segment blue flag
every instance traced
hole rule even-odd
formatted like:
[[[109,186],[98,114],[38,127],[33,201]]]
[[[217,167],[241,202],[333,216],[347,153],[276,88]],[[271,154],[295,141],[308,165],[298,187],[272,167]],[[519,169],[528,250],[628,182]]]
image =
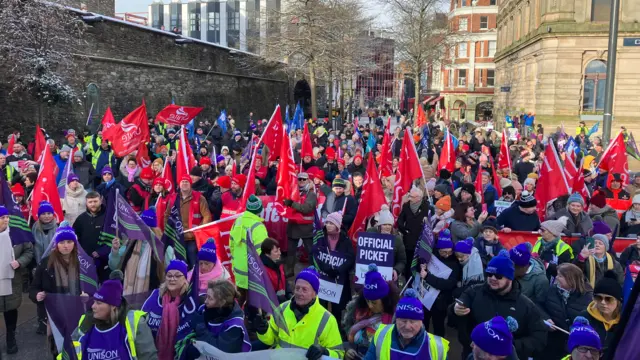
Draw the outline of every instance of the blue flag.
[[[428,149],[429,147],[429,141],[430,135],[429,126],[427,125],[423,126],[421,143],[424,149]]]
[[[65,165],[64,169],[62,170],[62,174],[59,181],[57,186],[60,199],[64,199],[66,192],[67,179],[70,174],[74,173],[73,170],[72,159],[73,161],[73,152],[70,152],[69,156]]]
[[[587,137],[589,137],[595,133],[598,132],[599,128],[599,123],[601,122],[597,122],[597,123],[593,125],[587,134]]]
[[[294,130],[303,129],[304,119],[304,114],[300,105],[300,102],[298,102],[295,110],[292,123],[292,128],[288,131]]]
[[[187,130],[189,140],[192,140],[195,134],[194,124],[195,118],[188,122],[186,126],[185,126]]]
[[[458,148],[459,141],[453,134],[452,135],[448,129],[446,131],[451,135],[453,147],[456,152]]]
[[[175,199],[170,212],[162,239],[162,243],[173,246],[177,260],[187,261],[186,245],[184,238],[184,230],[180,212],[180,195],[179,193],[175,195]]]
[[[509,128],[513,128],[514,126],[513,120],[512,119],[510,115],[506,115],[505,117],[506,127]]]
[[[291,129],[291,120],[289,114],[290,108],[288,104],[287,104],[285,112],[285,122],[284,122],[287,128],[287,131],[290,131]]]
[[[28,242],[35,243],[35,239],[27,222],[23,216],[19,206],[15,201],[6,179],[4,177],[5,172],[3,171],[0,175],[0,205],[4,206],[9,211],[9,232],[12,243],[13,246]],[[38,206],[35,203],[34,206]]]
[[[226,110],[222,110],[217,120],[218,125],[220,126],[224,134],[225,133],[227,132],[227,115]]]
[[[376,149],[376,139],[374,134],[372,133],[370,133],[367,143],[366,152],[375,151]]]

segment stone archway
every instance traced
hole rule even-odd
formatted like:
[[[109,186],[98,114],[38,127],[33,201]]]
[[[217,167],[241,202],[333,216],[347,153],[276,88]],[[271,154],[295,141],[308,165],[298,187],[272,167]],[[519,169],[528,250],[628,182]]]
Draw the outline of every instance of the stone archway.
[[[296,82],[294,89],[294,102],[296,105],[299,101],[305,115],[305,118],[309,118],[311,113],[311,89],[306,79],[303,79]]]
[[[467,107],[465,102],[461,100],[456,100],[453,105],[450,114],[452,122],[453,121],[455,121],[462,122],[466,120],[466,107]]]

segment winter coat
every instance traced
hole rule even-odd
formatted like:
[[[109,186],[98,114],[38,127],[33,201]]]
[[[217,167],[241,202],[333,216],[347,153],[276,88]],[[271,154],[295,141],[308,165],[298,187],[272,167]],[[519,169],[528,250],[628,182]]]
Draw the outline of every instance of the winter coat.
[[[521,293],[526,296],[536,304],[536,305],[541,306],[544,302],[547,296],[547,292],[549,287],[549,281],[546,275],[546,271],[544,266],[540,260],[531,257],[530,262],[530,266],[526,273],[522,278],[518,280],[521,286]]]
[[[394,264],[393,269],[397,271],[398,276],[402,275],[407,265],[407,260],[405,247],[402,235],[398,233],[391,233],[395,236],[394,243]],[[379,227],[373,227],[366,230],[366,232],[376,233],[380,233]]]
[[[28,242],[13,246],[15,260],[20,264],[19,268],[15,270],[13,279],[11,281],[12,295],[0,296],[0,313],[18,309],[22,303],[23,281],[24,275],[29,271],[28,266],[32,260],[34,255],[32,243]],[[8,263],[3,265],[8,266]]]
[[[311,190],[306,193],[305,203],[295,202],[291,205],[292,209],[304,216],[313,216],[317,208],[317,196],[315,192]],[[296,239],[313,237],[313,224],[300,224],[290,220],[287,223],[287,234],[288,238]],[[301,197],[305,195],[301,193]]]
[[[595,302],[591,302],[586,309],[579,315],[586,318],[595,331],[599,334],[602,346],[603,355],[602,359],[609,359],[609,353],[618,325],[619,324],[613,324],[607,329],[603,320],[604,320],[595,306]]]
[[[81,160],[83,161],[73,163],[73,172],[79,177],[80,183],[86,189],[91,189],[93,185],[93,181],[95,176],[95,170],[92,164],[85,160]]]
[[[617,214],[616,210],[607,204],[604,208],[590,208],[588,213],[593,223],[595,216],[600,216],[604,222],[608,225],[613,232],[614,238],[620,235],[620,221]]]
[[[630,245],[624,250],[620,256],[620,260],[619,262],[622,268],[626,270],[627,266],[634,262],[640,262],[640,250],[635,243]]]
[[[428,202],[428,199],[423,199],[423,201],[415,215],[410,207],[410,203],[406,202],[403,206],[397,220],[398,231],[402,234],[406,252],[412,254],[415,250],[416,244],[424,225],[424,218],[428,217],[433,212],[431,206]]]
[[[453,292],[456,288],[457,284],[462,280],[462,267],[456,257],[452,255],[447,258],[443,258],[438,254],[434,255],[443,263],[452,270],[452,271],[448,278],[444,279],[437,277],[430,273],[422,280],[424,285],[430,286],[440,291],[430,311],[433,312],[446,312],[449,305],[453,303]]]
[[[209,320],[209,323],[218,326],[231,319],[236,318],[244,319],[244,312],[235,301],[232,308],[217,309],[208,309],[204,306],[196,313],[192,316],[190,322],[191,326],[194,330],[194,340],[201,341],[213,346],[221,351],[228,353],[243,353],[244,332],[247,330],[237,326],[230,327],[227,331],[221,331],[217,336],[209,329],[205,319],[207,312],[219,315]],[[187,360],[197,359],[201,358],[190,358],[187,354]]]
[[[545,320],[550,319],[557,326],[567,331],[569,331],[574,319],[584,311],[592,300],[593,296],[593,291],[588,283],[586,282],[587,290],[583,295],[576,291],[571,292],[568,298],[564,299],[559,288],[554,283],[549,287],[546,298],[541,308]],[[548,360],[553,359],[559,359],[566,354],[566,344],[568,340],[568,336],[560,331],[554,331],[549,333],[547,346],[539,358]]]
[[[513,206],[504,210],[497,218],[497,225],[499,229],[505,228],[509,228],[514,231],[537,231],[540,227],[540,220],[537,212],[530,214],[523,213],[518,206]]]
[[[350,272],[354,269],[355,259],[355,254],[353,246],[345,231],[341,231],[339,240],[336,245],[335,252],[339,253],[344,257],[346,261],[337,267],[335,267],[322,260],[320,256],[321,251],[327,251],[327,248],[323,249],[317,249],[320,251],[314,251],[313,257],[314,263],[318,269],[320,271],[326,274],[331,278],[336,279],[341,279],[344,285],[340,301],[340,305],[345,306],[351,298],[350,278],[349,277]],[[324,235],[327,239],[326,229]],[[328,247],[328,240],[325,240],[327,245]]]
[[[471,311],[467,316],[457,316],[453,311],[453,306],[449,307],[449,316],[455,319],[457,323],[459,339],[462,344],[471,344],[470,334],[476,325],[489,320],[498,315],[505,317],[512,316],[518,323],[518,330],[513,334],[515,348],[520,359],[526,359],[543,350],[547,342],[547,327],[543,322],[540,310],[532,301],[522,294],[519,282],[513,281],[511,291],[504,295],[500,295],[492,290],[487,283],[472,286],[461,295],[460,299]]]
[[[43,258],[39,265],[35,269],[34,279],[29,288],[29,297],[34,303],[38,303],[37,298],[37,293],[43,291],[49,294],[53,294],[58,293],[58,287],[56,286],[55,273],[55,266],[50,267],[48,266],[49,256],[48,257]],[[78,276],[74,281],[76,281],[76,288],[80,290],[80,284],[79,271]]]
[[[106,210],[103,205],[97,214],[91,214],[88,210],[78,216],[73,226],[74,231],[78,238],[78,241],[83,250],[90,255],[99,248],[98,244],[98,240],[103,228],[104,221]]]
[[[343,207],[344,207],[345,211],[343,215],[342,226],[343,228],[349,230],[356,216],[358,205],[353,196],[347,195],[343,195],[337,198],[334,192],[333,192],[327,196],[325,202],[322,207],[321,211],[321,215],[323,220],[331,213],[339,211],[342,211]],[[347,202],[346,206],[344,206],[345,202]]]
[[[43,230],[43,224],[39,221],[34,222],[31,230],[35,240],[34,249],[34,258],[37,264],[39,264],[45,252],[48,248],[53,238],[58,227],[54,218],[54,220],[49,224],[45,225],[48,230]]]
[[[64,217],[66,221],[73,225],[80,214],[86,210],[86,198],[87,192],[81,183],[76,190],[72,190],[67,183],[65,196],[62,200],[62,204],[64,213]]]
[[[590,258],[594,256],[589,256],[588,258],[584,259],[579,255],[574,258],[574,264],[581,268],[584,274],[587,281],[589,281],[591,274]],[[600,263],[595,260],[595,258],[592,260],[594,264],[595,272],[594,283],[591,285],[595,285],[599,280],[603,278],[605,273],[608,269],[607,267],[608,255],[604,262]],[[619,262],[615,258],[614,256],[611,256],[611,260],[613,266],[611,270],[615,273],[619,284],[622,286],[624,282],[624,270]]]
[[[478,221],[474,221],[474,225],[469,225],[468,223],[455,220],[451,223],[450,228],[452,239],[454,243],[458,241],[463,240],[469,237],[473,237],[474,238],[478,236],[482,229],[481,225]]]
[[[103,197],[102,203],[107,205],[108,201],[110,195],[111,197],[112,190],[114,194],[117,189],[120,195],[125,196],[126,192],[126,188],[116,180],[109,185],[104,182],[100,183],[94,190],[99,193]]]
[[[482,259],[483,266],[485,267],[492,258],[498,254],[501,250],[505,249],[504,247],[498,239],[496,239],[496,242],[492,244],[486,241],[483,236],[478,236],[474,241],[473,245],[478,251]],[[492,255],[487,251],[487,247],[491,247],[492,251]]]
[[[121,163],[120,168],[120,173],[118,177],[117,178],[117,182],[119,182],[127,191],[134,184],[136,179],[138,179],[141,171],[140,167],[137,168],[134,174],[134,181],[129,181],[128,178],[128,173],[126,169],[128,160],[127,162],[123,160]]]
[[[577,221],[567,208],[563,208],[558,211],[551,216],[548,220],[556,220],[565,215],[568,218],[566,227],[563,231],[563,235],[570,236],[573,234],[578,233],[584,236],[589,235],[590,231],[593,227],[593,224],[591,219],[587,213],[583,211],[578,215]]]
[[[435,235],[436,234],[440,232],[440,231],[448,227],[452,221],[452,217],[454,213],[454,209],[450,209],[449,211],[445,212],[441,215],[440,216],[436,215],[433,215],[431,219],[434,223],[433,231]]]

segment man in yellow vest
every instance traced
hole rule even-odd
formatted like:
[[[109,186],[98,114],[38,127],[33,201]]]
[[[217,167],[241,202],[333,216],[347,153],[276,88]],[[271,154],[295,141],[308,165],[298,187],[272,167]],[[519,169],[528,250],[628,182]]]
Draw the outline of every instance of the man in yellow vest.
[[[541,223],[539,232],[541,236],[532,249],[532,256],[542,260],[545,266],[548,278],[555,277],[557,270],[557,265],[570,262],[574,259],[573,251],[570,245],[566,244],[561,238],[562,233],[565,228],[568,219],[565,215],[556,220],[548,220]]]
[[[504,359],[508,360],[518,358],[513,355],[515,355],[512,332],[517,331],[518,325],[517,321],[509,315],[506,320],[501,316],[496,316],[490,320],[477,325],[471,333],[472,347],[472,352],[466,360],[497,359]]]
[[[403,298],[398,303],[395,314],[395,323],[390,325],[380,325],[377,330],[363,360],[389,360],[399,358],[407,358],[439,360],[447,359],[449,348],[449,341],[438,336],[428,333],[423,325],[424,314],[423,306],[414,289],[407,289]]]
[[[599,334],[590,325],[588,320],[582,316],[578,316],[571,327],[567,347],[570,352],[571,353],[561,360],[597,360],[601,358],[602,346],[601,340]]]
[[[324,355],[339,359],[344,358],[344,352],[338,324],[334,316],[321,305],[317,296],[320,284],[317,272],[312,268],[307,268],[299,273],[296,279],[293,299],[280,305],[279,310],[282,314],[287,327],[286,331],[277,325],[273,316],[268,322],[260,316],[253,319],[256,327],[258,338],[264,344],[278,348],[288,348],[307,349],[306,357],[310,360],[318,360]]]

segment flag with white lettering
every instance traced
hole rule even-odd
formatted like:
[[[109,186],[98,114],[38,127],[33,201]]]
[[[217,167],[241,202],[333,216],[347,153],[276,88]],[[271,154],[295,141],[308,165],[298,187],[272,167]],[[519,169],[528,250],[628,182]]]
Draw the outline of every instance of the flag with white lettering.
[[[172,126],[179,125],[185,125],[197,116],[204,108],[202,107],[191,107],[171,104],[166,107],[162,110],[156,115],[155,123],[162,122]]]

